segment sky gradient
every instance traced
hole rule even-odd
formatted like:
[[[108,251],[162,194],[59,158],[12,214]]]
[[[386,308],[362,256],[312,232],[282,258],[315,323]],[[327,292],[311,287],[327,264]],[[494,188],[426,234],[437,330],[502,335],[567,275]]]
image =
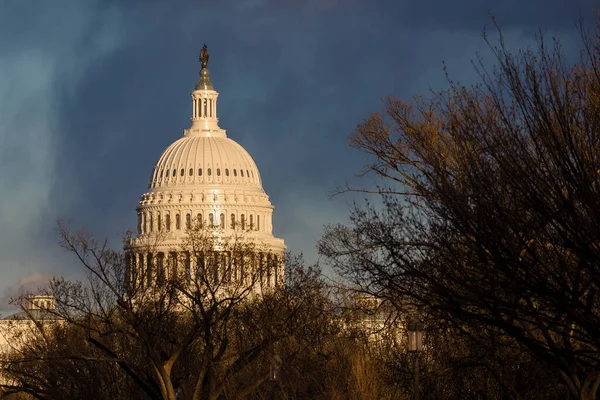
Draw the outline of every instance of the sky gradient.
[[[265,190],[275,206],[274,235],[285,239],[290,251],[304,254],[308,262],[317,262],[316,245],[325,224],[345,221],[353,198],[347,196],[329,197],[331,191],[361,169],[365,157],[347,147],[347,139],[359,122],[380,109],[385,96],[406,98],[446,86],[442,63],[446,63],[451,78],[467,84],[477,79],[470,62],[479,51],[484,58],[491,56],[480,32],[492,26],[488,12],[496,16],[511,49],[533,44],[538,29],[561,40],[567,52],[575,54],[579,42],[576,23],[580,15],[593,24],[595,0],[459,1],[352,0],[86,1],[5,0],[0,2],[0,261],[0,310],[8,308],[6,301],[23,290],[34,290],[53,275],[80,278],[82,271],[76,260],[58,246],[54,230],[57,218],[70,220],[119,247],[121,233],[136,226],[135,206],[146,189],[152,168],[162,151],[189,127],[191,93],[198,78],[198,54],[204,42],[209,46],[211,80],[220,94],[218,107],[220,126],[249,152],[259,166]]]

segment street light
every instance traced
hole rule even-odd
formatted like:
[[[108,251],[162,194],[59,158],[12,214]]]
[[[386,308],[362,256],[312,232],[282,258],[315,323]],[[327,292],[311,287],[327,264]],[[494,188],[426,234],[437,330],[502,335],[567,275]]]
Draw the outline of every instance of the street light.
[[[270,367],[269,378],[271,381],[276,382],[279,380],[280,369],[282,364],[282,360],[280,356],[276,353],[272,356],[271,361]]]
[[[415,317],[408,325],[407,329],[408,333],[408,351],[413,353],[414,367],[414,387],[413,394],[415,400],[420,400],[419,377],[419,352],[423,351],[422,346],[423,330],[422,325],[419,320]]]
[[[270,363],[269,380],[272,382],[271,387],[271,398],[273,399],[277,398],[276,396],[276,392],[279,392],[280,378],[280,371],[282,363],[281,357],[276,353],[271,355]]]

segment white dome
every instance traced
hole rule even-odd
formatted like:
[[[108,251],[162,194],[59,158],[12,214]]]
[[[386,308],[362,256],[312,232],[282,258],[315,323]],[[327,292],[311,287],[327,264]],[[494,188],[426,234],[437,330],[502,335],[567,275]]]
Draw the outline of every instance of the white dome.
[[[151,173],[148,191],[141,196],[137,209],[138,217],[138,236],[133,243],[134,247],[139,246],[148,238],[157,233],[165,234],[163,243],[158,247],[163,251],[177,247],[186,236],[186,228],[193,223],[217,227],[223,235],[233,235],[241,229],[245,231],[245,235],[279,254],[285,250],[284,240],[272,236],[272,216],[274,208],[263,188],[259,171],[253,159],[243,147],[228,137],[225,130],[219,127],[217,115],[217,104],[218,94],[210,81],[207,68],[202,68],[199,83],[191,94],[192,106],[191,127],[183,130],[183,136],[167,147],[160,156]]]
[[[217,115],[218,92],[214,90],[207,68],[208,54],[205,46],[202,51],[200,79],[191,95],[192,104],[191,126],[183,131],[183,136],[167,147],[160,156],[151,173],[148,191],[142,195],[136,209],[138,216],[138,236],[130,241],[134,266],[132,279],[146,279],[149,286],[167,269],[172,269],[170,273],[177,273],[177,260],[167,261],[174,254],[184,247],[191,227],[206,228],[223,238],[233,238],[237,241],[241,237],[258,245],[257,256],[253,262],[256,267],[266,267],[269,272],[260,278],[262,284],[272,288],[282,283],[284,274],[282,260],[286,248],[284,240],[273,236],[272,216],[274,208],[263,188],[259,171],[254,161],[245,149],[233,140],[228,138],[225,130],[219,127]],[[199,258],[192,259],[187,253],[186,274],[190,277],[204,270],[203,261]],[[244,278],[240,269],[238,279]]]
[[[262,190],[262,186],[259,171],[252,158],[244,148],[234,141],[224,136],[202,136],[187,132],[187,135],[174,142],[160,156],[153,170],[149,185],[149,189],[183,187],[202,185],[206,187],[235,185],[241,188],[248,188],[253,187]]]

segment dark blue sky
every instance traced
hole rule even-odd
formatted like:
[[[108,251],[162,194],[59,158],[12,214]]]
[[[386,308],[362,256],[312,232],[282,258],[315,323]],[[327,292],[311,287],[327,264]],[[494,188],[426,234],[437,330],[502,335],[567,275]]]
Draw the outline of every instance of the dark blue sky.
[[[304,254],[309,262],[317,261],[315,244],[326,224],[345,220],[351,197],[328,198],[330,192],[360,170],[365,158],[347,147],[347,138],[365,117],[381,108],[381,99],[389,95],[407,98],[446,85],[441,62],[446,62],[452,78],[468,84],[476,78],[470,63],[478,50],[490,57],[480,31],[491,24],[488,12],[495,14],[510,47],[530,46],[539,27],[549,35],[558,35],[568,52],[578,48],[578,36],[575,24],[580,14],[593,22],[594,0],[483,1],[475,0],[444,1],[361,0],[77,1],[3,0],[0,7],[0,299],[13,295],[23,288],[33,289],[51,274],[77,277],[81,272],[76,262],[58,247],[54,229],[57,217],[67,218],[119,246],[119,235],[135,225],[135,205],[147,186],[149,175],[160,153],[188,127],[190,114],[189,94],[198,78],[198,53],[204,43],[209,46],[211,79],[219,93],[219,124],[253,156],[261,172],[264,187],[275,207],[274,234],[285,239],[291,251]]]

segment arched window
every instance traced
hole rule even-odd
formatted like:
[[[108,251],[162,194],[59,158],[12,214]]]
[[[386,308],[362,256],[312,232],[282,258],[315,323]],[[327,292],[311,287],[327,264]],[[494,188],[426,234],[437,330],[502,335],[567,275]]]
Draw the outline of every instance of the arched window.
[[[235,229],[235,214],[232,213],[230,217],[231,219],[231,229]]]
[[[237,171],[235,168],[233,171],[234,176],[237,177]]]
[[[198,175],[201,176],[202,176],[202,168],[199,168],[198,171]]]
[[[157,226],[159,233],[162,229],[162,218],[160,212],[157,216],[157,220],[158,228]]]
[[[240,170],[241,177],[244,177],[244,171],[242,170]]]
[[[222,229],[225,229],[225,216],[222,212],[220,215],[220,225]]]
[[[173,177],[177,176],[176,175],[176,169],[173,169],[172,174]]]
[[[246,176],[249,177],[250,177],[250,175],[247,169],[246,172]]]
[[[170,231],[171,227],[170,214],[166,214],[165,218],[166,230],[169,231]]]
[[[217,176],[220,176],[221,175],[221,171],[220,168],[217,168]]]
[[[256,230],[260,230],[260,217],[258,214],[256,218],[257,220],[257,226]]]
[[[147,216],[144,212],[143,217],[143,233],[147,233]]]
[[[210,213],[209,216],[209,224],[212,228],[214,225],[214,217],[212,213]]]
[[[254,229],[253,219],[253,215],[251,214],[249,217],[249,229],[252,230]]]
[[[192,176],[193,174],[193,168],[190,168],[189,171],[189,176]]]
[[[241,220],[240,218],[241,223],[241,226],[242,230],[245,230],[245,215],[243,214],[241,214]]]
[[[199,213],[197,215],[197,221],[200,227],[204,226],[203,225],[203,222],[202,215],[203,214]]]
[[[179,214],[176,214],[176,228],[177,230],[181,229],[181,225],[180,216]]]
[[[211,172],[212,172],[210,167],[209,169],[208,167],[208,176],[211,176]]]
[[[153,232],[153,224],[154,226],[153,219],[153,215],[151,212],[150,215],[149,228],[150,232]]]
[[[191,214],[187,213],[189,214],[186,214],[186,229],[190,229],[191,227]]]
[[[228,176],[229,176],[229,170],[227,167],[225,170],[225,175]]]

